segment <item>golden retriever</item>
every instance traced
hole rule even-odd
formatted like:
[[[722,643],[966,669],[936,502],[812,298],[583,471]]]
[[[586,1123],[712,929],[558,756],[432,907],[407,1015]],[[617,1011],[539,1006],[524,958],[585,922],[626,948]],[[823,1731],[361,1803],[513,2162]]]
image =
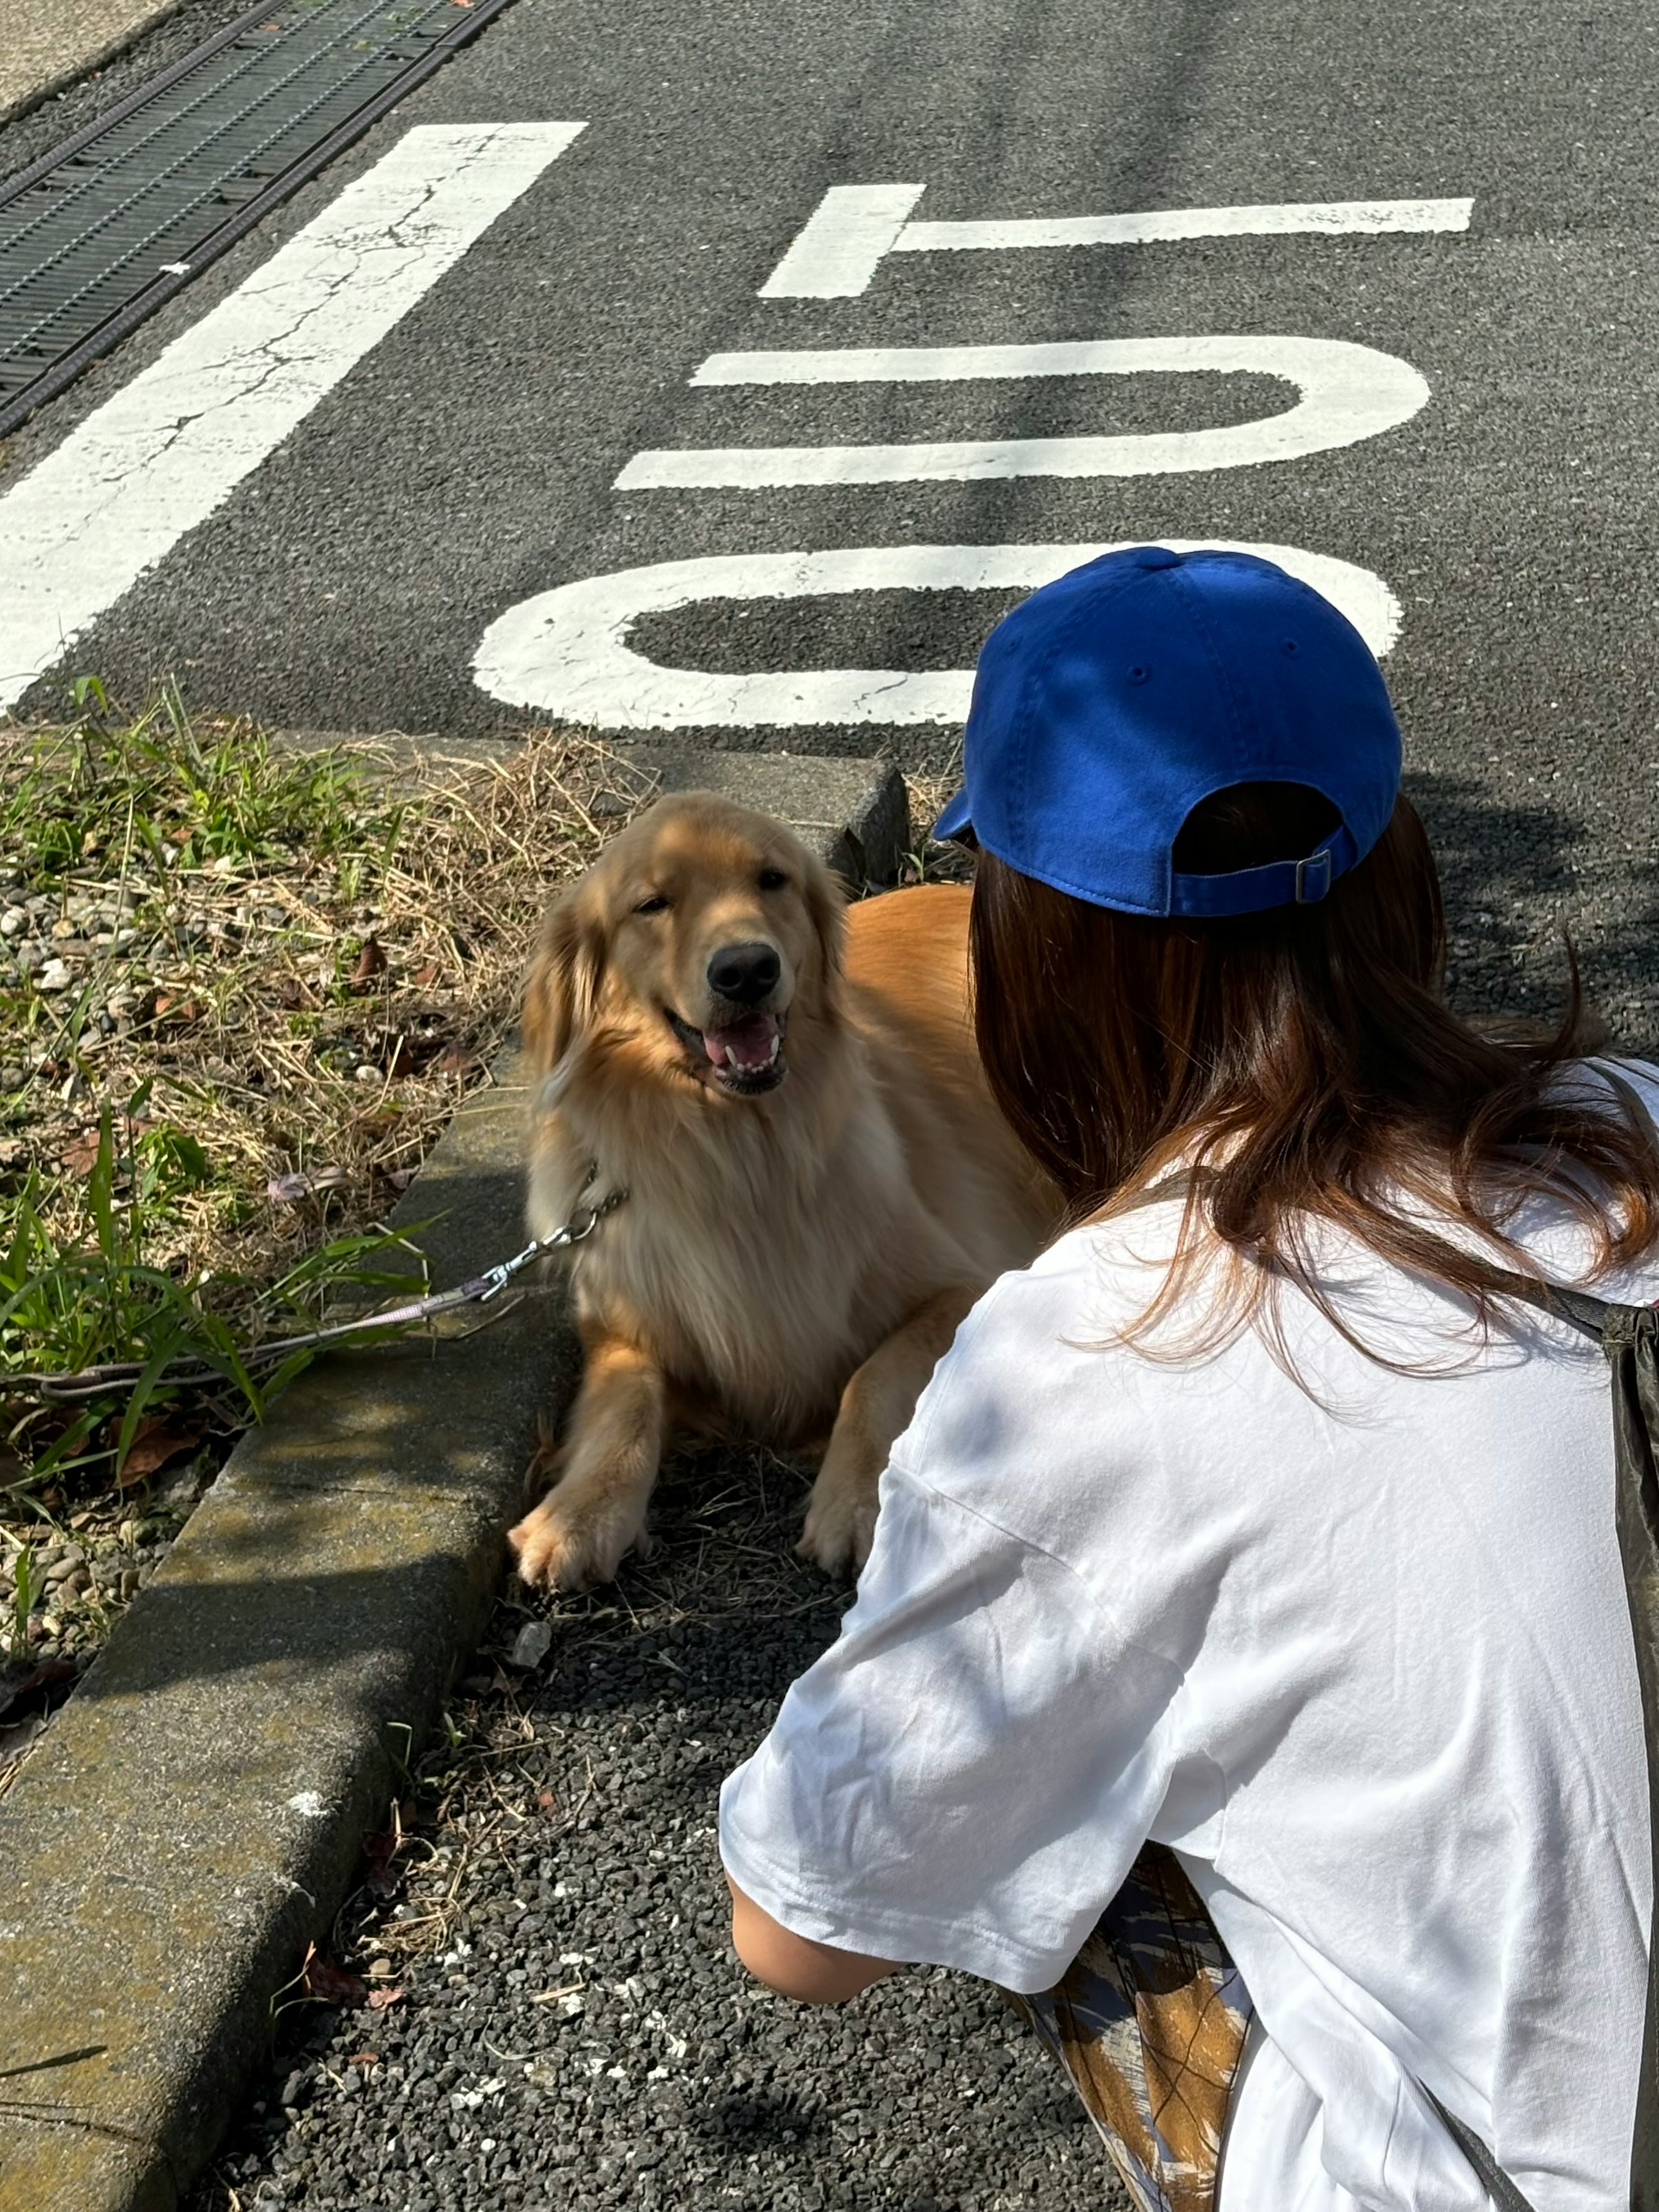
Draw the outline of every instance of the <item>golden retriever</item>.
[[[523,1035],[534,1078],[528,1219],[538,1237],[621,1190],[628,1194],[569,1255],[586,1367],[551,1490],[510,1534],[525,1580],[568,1589],[612,1577],[629,1547],[645,1543],[647,1507],[666,1442],[676,1426],[803,1447],[829,1440],[807,1507],[800,1551],[830,1571],[858,1571],[870,1547],[879,1474],[924,1385],[968,1309],[1000,1272],[1028,1264],[1058,1222],[1058,1199],[997,1114],[975,1056],[967,992],[968,890],[921,885],[845,907],[837,880],[785,825],[710,793],[663,798],[624,830],[547,915],[526,988]]]

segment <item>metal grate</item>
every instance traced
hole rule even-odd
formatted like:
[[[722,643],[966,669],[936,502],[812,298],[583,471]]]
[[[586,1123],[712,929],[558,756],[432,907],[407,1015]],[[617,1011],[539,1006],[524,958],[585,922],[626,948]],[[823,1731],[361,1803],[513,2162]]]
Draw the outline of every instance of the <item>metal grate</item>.
[[[511,0],[283,0],[245,15],[0,189],[0,436],[16,427],[353,140]]]

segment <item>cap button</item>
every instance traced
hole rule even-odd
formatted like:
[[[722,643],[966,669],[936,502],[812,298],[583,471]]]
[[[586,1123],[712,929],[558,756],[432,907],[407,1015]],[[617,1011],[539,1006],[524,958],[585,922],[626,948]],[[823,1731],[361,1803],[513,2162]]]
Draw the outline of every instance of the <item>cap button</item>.
[[[1152,570],[1169,568],[1181,564],[1182,556],[1172,550],[1160,545],[1148,545],[1139,550],[1134,556],[1135,565],[1144,569]]]

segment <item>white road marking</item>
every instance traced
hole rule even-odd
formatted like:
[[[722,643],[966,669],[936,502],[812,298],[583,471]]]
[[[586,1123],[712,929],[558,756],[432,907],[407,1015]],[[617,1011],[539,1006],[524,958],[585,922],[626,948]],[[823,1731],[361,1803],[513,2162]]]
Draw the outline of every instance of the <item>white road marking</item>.
[[[759,293],[760,297],[844,297],[863,293],[882,258],[896,246],[911,210],[925,189],[922,185],[831,186]]]
[[[1287,410],[1244,423],[1182,432],[903,444],[649,450],[634,456],[616,480],[616,489],[702,487],[744,488],[1043,477],[1098,477],[1197,471],[1258,465],[1344,446],[1378,434],[1415,415],[1430,398],[1430,386],[1415,368],[1395,356],[1349,342],[1301,337],[1204,336],[1039,344],[748,352],[709,356],[693,374],[692,386],[934,381],[1196,372],[1272,376],[1296,385],[1301,396]]]
[[[580,122],[417,126],[247,279],[75,430],[0,501],[0,710],[3,711],[187,532],[208,517],[579,135]]]
[[[599,729],[958,724],[968,714],[973,670],[711,672],[663,667],[633,651],[628,639],[641,617],[711,600],[790,599],[863,591],[1035,588],[1113,548],[1103,544],[1001,544],[863,548],[828,551],[716,556],[653,564],[571,582],[522,602],[501,616],[484,634],[473,665],[476,682],[493,698]],[[1350,619],[1380,659],[1400,633],[1401,606],[1386,584],[1370,571],[1339,559],[1276,544],[1171,539],[1160,541],[1183,551],[1202,544],[1269,558],[1322,593]]]
[[[849,297],[862,295],[889,253],[1049,249],[1180,241],[1207,237],[1297,234],[1373,236],[1386,234],[1467,231],[1474,206],[1473,198],[1414,198],[1272,204],[1156,210],[1088,216],[969,221],[907,221],[924,187],[896,185],[830,187],[760,291],[761,297]]]

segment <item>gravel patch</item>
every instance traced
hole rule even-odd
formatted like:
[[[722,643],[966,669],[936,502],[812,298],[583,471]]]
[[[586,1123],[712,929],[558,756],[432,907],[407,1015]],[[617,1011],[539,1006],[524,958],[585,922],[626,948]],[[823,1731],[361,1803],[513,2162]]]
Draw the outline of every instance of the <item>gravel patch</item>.
[[[38,1522],[0,1522],[0,1620],[9,1631],[10,1662],[0,1666],[0,1798],[6,1794],[23,1760],[131,1601],[151,1580],[193,1509],[207,1478],[205,1462],[198,1459],[146,1490],[142,1503],[110,1498],[100,1510],[76,1516],[76,1527],[56,1537]],[[25,1604],[19,1604],[19,1561],[23,1564]]]
[[[252,2212],[252,2208],[652,2207],[715,2202],[774,2212],[996,2212],[1011,2206],[1077,2212],[1127,2203],[1070,2087],[994,1990],[941,1970],[908,1972],[838,2011],[800,2008],[748,1982],[731,1952],[714,1825],[720,1781],[762,1736],[787,1685],[834,1636],[848,1595],[792,1558],[805,1477],[777,1458],[702,1456],[676,1463],[659,1492],[658,1550],[609,1590],[532,1607],[507,1598],[450,1709],[444,1742],[370,1855],[365,1887],[343,1911],[319,1985],[344,2006],[285,1993],[273,2055],[191,2212]],[[527,1623],[551,1629],[548,1654],[532,1674],[513,1668],[538,1644]]]

